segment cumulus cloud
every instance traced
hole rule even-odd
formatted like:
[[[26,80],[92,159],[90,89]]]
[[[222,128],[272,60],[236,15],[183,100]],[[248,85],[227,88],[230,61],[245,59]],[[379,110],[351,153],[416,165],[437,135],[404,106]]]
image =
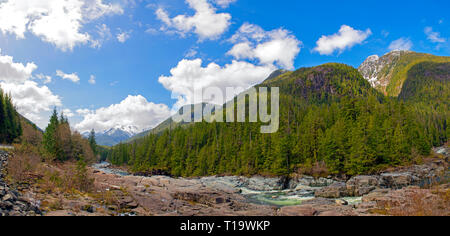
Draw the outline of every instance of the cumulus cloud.
[[[79,83],[80,79],[76,73],[68,74],[67,74],[60,70],[57,70],[56,73],[57,76],[62,78],[62,79],[71,81],[75,83]]]
[[[64,51],[72,50],[75,46],[93,41],[90,34],[81,30],[85,24],[106,15],[119,14],[123,14],[123,10],[121,6],[117,4],[107,4],[100,0],[38,0],[6,0],[0,2],[0,31],[5,34],[8,33],[15,35],[17,39],[25,39],[25,32],[30,32],[44,41],[53,44],[58,48]]]
[[[214,0],[215,4],[223,8],[226,8],[233,3],[234,3],[238,0]]]
[[[351,48],[357,44],[363,43],[372,33],[370,29],[368,29],[365,31],[357,30],[351,27],[346,25],[342,25],[338,33],[328,36],[323,36],[317,41],[317,45],[314,51],[318,52],[322,55],[330,55],[337,51],[341,53],[345,50]]]
[[[392,51],[395,50],[410,50],[412,48],[413,44],[411,40],[407,38],[401,38],[394,41],[390,44],[388,49]]]
[[[53,94],[47,86],[40,87],[35,81],[26,81],[22,84],[6,83],[0,83],[3,90],[8,93],[12,94],[13,101],[18,110],[18,112],[34,122],[41,124],[42,120],[41,112],[50,111],[53,107],[62,106],[61,101],[59,96]]]
[[[162,21],[165,25],[162,29],[164,31],[174,31],[184,36],[188,33],[193,32],[199,36],[200,40],[211,39],[216,39],[227,30],[231,23],[231,15],[227,13],[217,13],[217,10],[206,0],[186,0],[187,4],[196,11],[193,16],[181,15],[171,18],[165,10],[161,8],[157,9],[156,14],[158,19]]]
[[[2,55],[1,52],[1,48],[0,51],[0,81],[6,82],[9,83],[22,83],[29,79],[32,75],[33,71],[37,69],[37,65],[33,63],[28,63],[25,65],[21,63],[14,62],[14,61],[13,57],[6,55]]]
[[[38,79],[43,81],[43,83],[47,83],[51,82],[51,77],[41,74],[39,74],[33,77],[32,72],[38,68],[34,63],[21,64],[23,63],[14,62],[13,57],[6,55],[0,55],[0,87],[6,92],[11,94],[14,104],[17,108],[20,114],[24,115],[27,118],[36,123],[41,127],[45,126],[45,122],[42,118],[42,113],[50,111],[52,107],[61,106],[61,101],[59,97],[53,94],[47,86],[39,86],[37,82],[30,79]]]
[[[424,30],[424,31],[427,36],[428,40],[429,40],[434,43],[445,43],[446,41],[446,39],[441,37],[439,32],[434,32],[432,28],[433,27],[426,27]]]
[[[275,63],[284,68],[289,69],[294,69],[294,60],[300,51],[303,43],[288,31],[281,28],[267,32],[260,27],[256,25],[245,23],[240,28],[236,34],[229,40],[235,44],[233,47],[227,54],[232,56],[239,60],[242,59],[258,59],[261,64],[268,64],[270,65]]]
[[[226,87],[242,88],[240,92],[245,89],[262,82],[266,78],[277,68],[272,65],[264,65],[260,66],[241,61],[235,61],[222,67],[215,63],[211,63],[203,68],[201,59],[189,60],[184,59],[178,63],[178,65],[170,71],[171,76],[161,76],[158,81],[167,89],[172,92],[173,98],[179,99],[174,107],[176,109],[187,104],[197,104],[205,101],[195,94],[200,89],[215,87],[221,89],[225,95]],[[232,98],[237,94],[228,94],[229,96],[224,99],[228,100]],[[207,102],[220,104],[219,100]]]
[[[76,110],[78,114],[84,115],[83,120],[74,127],[81,132],[85,132],[94,129],[99,132],[118,127],[124,127],[131,126],[136,127],[139,131],[151,129],[166,119],[170,116],[170,109],[165,104],[157,104],[147,101],[147,99],[140,95],[134,96],[131,95],[118,104],[114,104],[108,107],[105,107],[92,111],[85,109]]]

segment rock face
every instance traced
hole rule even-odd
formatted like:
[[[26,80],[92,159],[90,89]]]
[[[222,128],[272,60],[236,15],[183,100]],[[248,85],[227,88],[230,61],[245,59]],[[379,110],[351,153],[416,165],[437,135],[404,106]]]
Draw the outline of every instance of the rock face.
[[[4,173],[4,169],[8,162],[9,154],[3,151],[0,151],[0,216],[32,216],[41,215],[41,213],[37,206],[31,204],[28,200],[24,198],[16,191],[11,188],[5,183],[4,178],[5,177]]]
[[[413,52],[405,51],[400,51],[396,50],[398,51],[393,51],[387,54],[380,58],[378,55],[374,55],[367,58],[361,65],[358,69],[365,79],[369,81],[374,88],[379,88],[383,90],[389,85],[390,79],[392,75],[391,71],[395,66],[401,56]]]

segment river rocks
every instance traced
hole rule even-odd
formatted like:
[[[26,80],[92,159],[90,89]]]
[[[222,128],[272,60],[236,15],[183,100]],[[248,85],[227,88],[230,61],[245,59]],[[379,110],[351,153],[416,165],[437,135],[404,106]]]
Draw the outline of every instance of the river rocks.
[[[21,197],[19,193],[8,186],[3,180],[4,176],[3,172],[5,167],[6,167],[9,156],[8,152],[0,151],[0,173],[2,173],[0,176],[0,216],[23,216],[38,215],[42,215],[38,207],[32,204],[26,199]]]
[[[293,178],[289,181],[288,186],[291,189],[304,189],[305,187],[314,188],[325,187],[331,185],[337,181],[334,181],[334,180],[326,178],[316,178],[309,176],[300,176]]]
[[[375,189],[379,186],[379,178],[375,176],[357,176],[352,178],[346,183],[347,193],[346,195],[351,196],[356,196],[354,197],[366,195]]]
[[[336,204],[341,206],[345,206],[350,204],[346,201],[341,199],[337,199],[336,201],[335,199]]]
[[[339,182],[333,184],[315,191],[315,196],[318,197],[330,198],[353,197],[358,197],[366,195],[377,189],[400,189],[411,186],[426,187],[449,179],[448,164],[444,160],[436,159],[437,160],[432,160],[422,165],[415,165],[403,168],[396,171],[383,173],[379,175],[367,176],[357,176],[353,177],[345,183]]]
[[[420,183],[420,179],[417,177],[411,174],[411,173],[406,172],[404,173],[385,173],[381,174],[382,187],[387,188],[395,189],[399,189],[412,185],[416,185]]]
[[[344,183],[338,182],[329,186],[319,189],[315,191],[315,197],[330,198],[339,198],[348,196],[346,184]]]
[[[288,181],[287,177],[271,178],[257,177],[253,177],[249,179],[247,188],[252,190],[259,191],[268,191],[279,190],[283,190],[287,188]]]

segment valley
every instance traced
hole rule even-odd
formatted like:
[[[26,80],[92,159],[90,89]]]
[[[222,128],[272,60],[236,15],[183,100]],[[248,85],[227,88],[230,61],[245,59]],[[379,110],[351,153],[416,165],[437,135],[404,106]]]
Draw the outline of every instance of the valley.
[[[187,122],[176,124],[169,118],[153,129],[142,133],[135,126],[122,126],[99,133],[92,132],[81,134],[73,130],[67,117],[54,110],[47,128],[43,131],[19,115],[7,101],[10,117],[5,138],[15,140],[12,145],[1,146],[0,215],[89,216],[355,216],[408,215],[448,215],[450,207],[449,195],[449,97],[450,65],[447,58],[408,52],[394,51],[380,58],[371,56],[359,69],[343,64],[331,63],[290,71],[278,70],[256,87],[277,87],[280,91],[279,131],[271,134],[259,133],[262,122]],[[379,77],[379,72],[389,67],[389,77]],[[250,100],[240,101],[238,96],[233,100],[248,105]],[[401,90],[392,89],[401,85]]]

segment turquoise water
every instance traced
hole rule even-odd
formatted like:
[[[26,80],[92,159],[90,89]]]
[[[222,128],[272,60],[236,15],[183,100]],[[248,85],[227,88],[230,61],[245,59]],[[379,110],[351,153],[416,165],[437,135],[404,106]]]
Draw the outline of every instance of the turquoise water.
[[[249,202],[262,205],[282,206],[286,206],[301,205],[304,201],[314,199],[314,197],[312,194],[298,195],[289,195],[289,191],[267,191],[269,192],[254,191],[246,189],[242,189],[242,194],[247,198]]]

